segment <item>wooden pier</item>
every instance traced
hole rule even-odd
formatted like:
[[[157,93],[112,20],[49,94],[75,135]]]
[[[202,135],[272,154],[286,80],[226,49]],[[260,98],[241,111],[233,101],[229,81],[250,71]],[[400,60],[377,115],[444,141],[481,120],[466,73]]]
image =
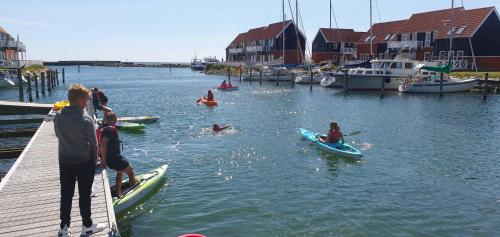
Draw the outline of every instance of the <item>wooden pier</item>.
[[[0,184],[0,237],[29,236],[56,236],[59,228],[60,219],[59,218],[60,192],[58,158],[58,142],[54,130],[53,121],[44,121],[15,163]],[[110,189],[106,170],[98,169],[95,176],[94,189],[96,196],[92,198],[92,218],[95,223],[107,223],[108,229],[92,236],[118,236]],[[82,224],[78,204],[78,188],[75,188],[75,195],[73,201],[71,229],[74,236],[79,236]]]
[[[0,101],[0,115],[16,115],[37,114],[41,114],[46,115],[52,109],[53,105],[51,104],[28,103],[21,102],[7,101]]]

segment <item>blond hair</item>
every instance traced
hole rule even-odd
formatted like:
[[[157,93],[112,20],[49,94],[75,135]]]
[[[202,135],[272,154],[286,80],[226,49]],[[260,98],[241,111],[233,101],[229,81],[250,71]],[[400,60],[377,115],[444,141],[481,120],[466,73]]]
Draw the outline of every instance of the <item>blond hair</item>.
[[[71,103],[75,102],[79,99],[87,97],[90,95],[90,90],[84,86],[80,84],[73,84],[69,87],[68,92],[68,99],[70,102]]]

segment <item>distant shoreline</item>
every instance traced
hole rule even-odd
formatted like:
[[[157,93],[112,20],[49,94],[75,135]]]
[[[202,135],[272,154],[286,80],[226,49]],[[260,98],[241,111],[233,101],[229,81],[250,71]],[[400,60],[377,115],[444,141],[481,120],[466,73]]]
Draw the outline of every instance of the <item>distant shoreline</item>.
[[[151,67],[172,68],[190,68],[190,63],[174,62],[132,62],[110,61],[56,61],[54,62],[43,62],[44,67],[45,66],[93,66],[116,67]]]

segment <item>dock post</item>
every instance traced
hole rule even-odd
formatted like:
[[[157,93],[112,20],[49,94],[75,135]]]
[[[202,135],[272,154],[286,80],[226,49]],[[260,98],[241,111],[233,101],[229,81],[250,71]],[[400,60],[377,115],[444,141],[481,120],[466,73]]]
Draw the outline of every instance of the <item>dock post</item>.
[[[347,93],[349,89],[348,84],[349,75],[348,72],[345,72],[344,88],[344,92]]]
[[[18,82],[19,94],[19,99],[20,101],[24,101],[24,95],[23,86],[22,73],[20,68],[18,68],[17,71]]]
[[[259,85],[262,85],[262,69],[260,69],[259,72]]]
[[[239,78],[241,84],[242,81],[242,69],[240,64],[239,71]]]
[[[27,78],[28,84],[28,98],[29,102],[33,102],[32,91],[32,87],[31,76],[30,74]]]
[[[442,97],[443,95],[443,73],[440,73],[440,90],[439,97]]]
[[[51,79],[51,75],[50,75],[51,73],[49,69],[47,72],[47,89],[50,94],[52,91]]]
[[[78,62],[78,73],[80,73],[80,64]]]
[[[59,86],[59,79],[58,75],[58,71],[56,68],[55,73],[55,74],[57,86]]]
[[[41,72],[41,91],[42,95],[45,95],[45,72]]]
[[[291,76],[291,82],[292,88],[294,88],[295,82],[295,73],[292,73]]]
[[[483,88],[483,98],[482,98],[484,102],[487,98],[487,96],[489,89],[488,79],[489,75],[488,73],[485,73],[485,80]]]
[[[52,88],[56,88],[56,78],[55,71],[53,70],[51,71],[52,81]]]
[[[253,67],[251,67],[250,70],[250,74],[249,81],[251,85],[252,83],[252,75]]]
[[[231,81],[231,69],[228,65],[228,83],[232,82]]]
[[[312,91],[313,85],[313,72],[311,69],[310,74],[310,91]]]
[[[280,70],[279,68],[276,82],[276,86],[279,86],[280,75],[281,69]]]
[[[62,68],[62,81],[64,85],[65,83],[65,68]]]
[[[381,89],[380,94],[381,92],[380,97],[381,99],[384,98],[385,83],[386,77],[387,76],[382,76],[381,79]]]
[[[37,74],[34,74],[35,89],[35,93],[37,100],[39,97],[39,93],[38,82],[38,78]]]

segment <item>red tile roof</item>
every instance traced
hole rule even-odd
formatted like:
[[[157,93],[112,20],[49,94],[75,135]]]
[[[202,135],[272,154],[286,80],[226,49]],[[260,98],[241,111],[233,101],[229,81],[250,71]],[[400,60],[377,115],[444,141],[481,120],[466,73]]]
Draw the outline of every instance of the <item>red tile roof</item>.
[[[336,29],[324,28],[320,28],[320,30],[319,30],[322,34],[327,42],[357,42],[364,33],[365,32],[356,32],[352,29]]]
[[[448,37],[448,32],[450,28],[450,23],[452,9],[445,9],[436,11],[413,14],[408,20],[404,27],[400,31],[404,33],[423,32],[438,32],[437,38],[444,38]],[[464,30],[461,34],[457,34],[453,37],[472,37],[473,34],[480,25],[490,14],[496,8],[490,7],[476,9],[466,10],[463,7],[453,9],[455,17],[455,26],[457,30],[463,26],[465,26]]]
[[[395,34],[399,33],[401,29],[406,25],[407,20],[400,20],[396,21],[386,22],[381,23],[377,23],[372,26],[374,39],[373,38],[373,43],[383,43],[386,36],[390,34]],[[370,36],[370,30],[367,31],[367,32],[362,35],[358,42],[360,44],[370,44],[370,40],[366,41],[366,38]]]
[[[276,38],[281,32],[283,29],[283,22],[276,22],[264,27],[262,27],[251,29],[247,32],[245,33],[241,33],[232,41],[228,47],[232,47],[236,45],[237,44],[244,42],[252,42],[257,40],[272,39]],[[284,22],[286,28],[292,21],[288,20]]]

